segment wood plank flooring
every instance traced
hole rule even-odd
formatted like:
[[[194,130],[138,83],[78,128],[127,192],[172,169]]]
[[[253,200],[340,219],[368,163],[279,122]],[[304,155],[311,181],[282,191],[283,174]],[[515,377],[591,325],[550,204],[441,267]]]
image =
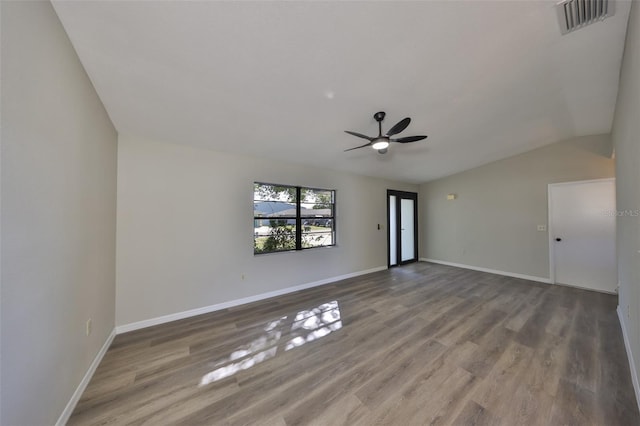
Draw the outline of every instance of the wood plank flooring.
[[[117,336],[71,417],[70,425],[166,425],[173,424],[196,425],[423,425],[640,425],[640,420],[617,315],[614,296],[427,263],[417,263],[210,314],[203,315]]]

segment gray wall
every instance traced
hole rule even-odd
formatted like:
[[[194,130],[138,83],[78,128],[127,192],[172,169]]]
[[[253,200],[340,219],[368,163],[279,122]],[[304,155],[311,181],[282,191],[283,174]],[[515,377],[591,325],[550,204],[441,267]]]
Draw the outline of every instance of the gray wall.
[[[116,323],[122,325],[323,280],[342,275],[386,266],[386,189],[394,189],[417,192],[418,186],[369,178],[328,170],[281,163],[269,160],[228,154],[120,135],[118,149],[117,306]],[[337,190],[337,247],[253,256],[253,185],[254,181],[317,187]],[[384,225],[379,231],[376,224]]]
[[[554,144],[421,185],[419,194],[420,210],[420,257],[542,278],[549,278],[549,262],[548,233],[537,231],[537,225],[547,225],[547,185],[551,183],[614,177],[614,162],[609,156],[611,152],[611,143],[607,134],[573,139]],[[451,202],[446,199],[451,192],[458,197]]]
[[[616,152],[617,200],[617,207],[620,212],[627,210],[637,212],[640,207],[640,5],[635,1],[631,9],[615,115],[612,136]],[[617,224],[618,237],[617,242],[619,288],[619,307],[622,312],[622,324],[628,340],[635,366],[636,373],[635,378],[636,392],[640,391],[638,387],[640,367],[640,252],[640,217],[624,215],[618,217]]]
[[[116,132],[49,2],[3,2],[1,6],[2,91],[1,226],[1,326],[2,414],[0,423],[4,425],[50,425],[56,422],[88,368],[114,327],[115,281],[115,246]],[[85,321],[93,318],[93,333],[85,336]]]

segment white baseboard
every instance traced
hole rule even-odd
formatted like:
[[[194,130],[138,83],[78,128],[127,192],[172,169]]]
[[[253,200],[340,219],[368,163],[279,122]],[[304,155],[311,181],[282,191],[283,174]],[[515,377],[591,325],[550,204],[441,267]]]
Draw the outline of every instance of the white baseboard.
[[[445,265],[451,266],[483,272],[523,279],[549,284],[551,284],[550,278],[546,278],[504,271],[486,268],[463,264],[432,259],[426,258],[421,258],[418,260],[422,261]]]
[[[313,282],[260,294],[243,298],[172,314],[162,316],[140,321],[122,325],[116,327],[116,334],[120,334],[152,326],[195,316],[262,300],[302,290],[327,284],[346,279],[387,269],[387,265],[374,268],[333,277]]]
[[[64,426],[68,421],[80,398],[85,390],[97,368],[116,335],[116,330],[114,328],[90,365],[87,371],[72,396],[62,413],[55,424],[57,426]]]
[[[627,330],[625,326],[625,322],[623,320],[623,314],[620,305],[617,306],[617,312],[621,328],[627,355],[629,363],[630,370],[637,403],[640,410],[640,386],[639,379],[630,345]]]

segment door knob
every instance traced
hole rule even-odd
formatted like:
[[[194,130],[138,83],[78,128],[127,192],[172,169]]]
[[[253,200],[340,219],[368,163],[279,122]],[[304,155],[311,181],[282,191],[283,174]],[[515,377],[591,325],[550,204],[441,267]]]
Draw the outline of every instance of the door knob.
[[[562,238],[558,238],[560,237],[554,239],[558,242],[562,241]]]

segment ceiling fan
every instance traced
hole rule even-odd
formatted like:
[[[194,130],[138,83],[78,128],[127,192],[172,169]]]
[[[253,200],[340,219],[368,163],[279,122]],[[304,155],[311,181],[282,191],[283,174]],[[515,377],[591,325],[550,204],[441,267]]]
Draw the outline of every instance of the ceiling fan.
[[[346,133],[365,139],[369,140],[369,143],[345,150],[345,152],[370,146],[381,154],[386,153],[391,142],[404,143],[409,143],[419,141],[427,138],[427,136],[411,136],[392,139],[391,136],[395,135],[405,130],[410,123],[411,119],[408,117],[400,121],[388,130],[384,136],[382,133],[382,129],[381,124],[385,117],[386,113],[381,111],[374,114],[374,119],[378,122],[379,128],[379,135],[376,137],[370,137],[363,134],[351,131],[345,131]]]

